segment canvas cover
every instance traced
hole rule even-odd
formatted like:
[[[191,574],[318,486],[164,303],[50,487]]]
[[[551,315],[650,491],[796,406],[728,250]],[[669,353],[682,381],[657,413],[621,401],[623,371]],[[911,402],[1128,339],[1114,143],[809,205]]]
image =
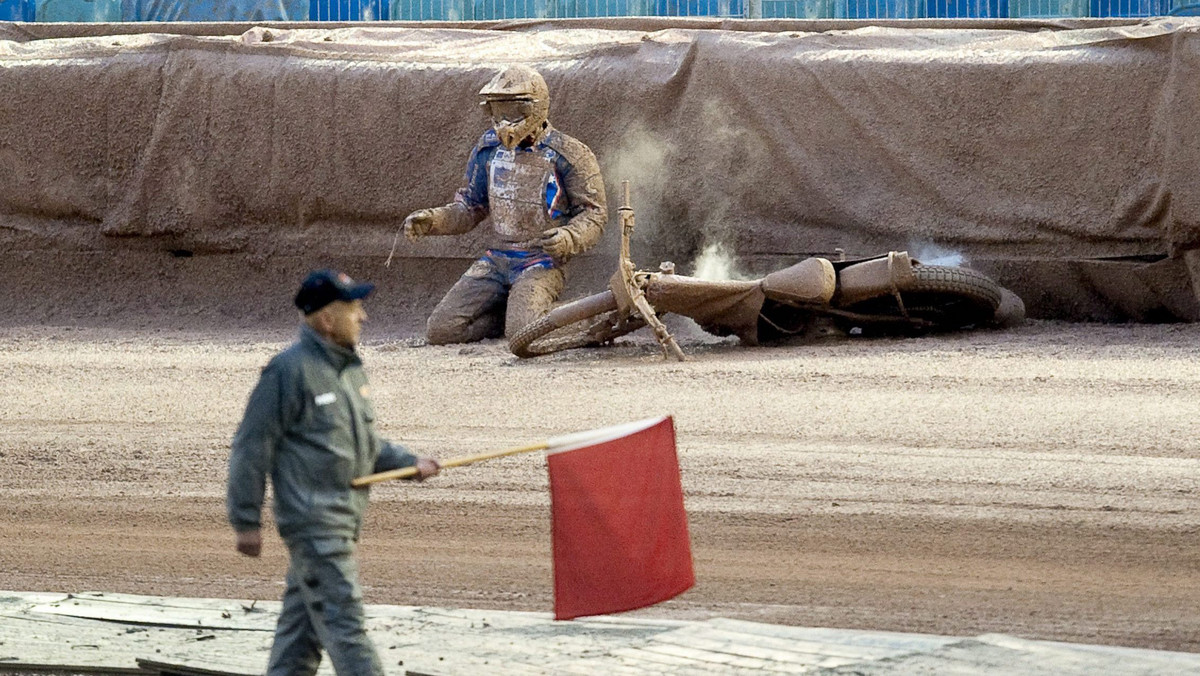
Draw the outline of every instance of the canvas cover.
[[[1200,318],[1184,251],[1200,245],[1200,189],[1192,177],[1200,163],[1200,20],[832,23],[828,22],[611,20],[470,24],[151,24],[0,25],[0,264],[38,281],[47,297],[83,304],[70,285],[103,295],[106,281],[67,278],[66,270],[177,279],[179,296],[206,308],[240,286],[195,287],[204,266],[245,275],[251,288],[290,289],[296,281],[277,272],[334,262],[383,285],[392,311],[410,313],[413,328],[479,249],[484,233],[401,244],[397,255],[426,262],[382,268],[396,228],[407,212],[449,201],[459,184],[470,149],[488,122],[477,110],[476,92],[504,63],[525,62],[541,70],[551,89],[551,121],[595,150],[613,197],[621,180],[631,180],[638,223],[633,255],[646,267],[671,258],[683,272],[705,244],[720,242],[736,253],[742,266],[759,275],[811,254],[863,256],[904,248],[921,260],[950,251],[1025,296],[1031,315],[1105,319]],[[603,242],[575,266],[574,290],[598,292],[615,266],[617,227]],[[218,313],[246,311],[241,301]]]

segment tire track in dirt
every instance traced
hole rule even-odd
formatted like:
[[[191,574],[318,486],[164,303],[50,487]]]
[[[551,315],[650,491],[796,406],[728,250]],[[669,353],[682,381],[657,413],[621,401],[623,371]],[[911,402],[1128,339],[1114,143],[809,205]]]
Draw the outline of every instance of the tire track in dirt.
[[[675,414],[699,584],[681,598],[641,612],[656,616],[697,618],[718,615],[784,623],[962,634],[996,631],[1032,637],[1200,651],[1200,551],[1200,461],[1194,443],[1200,436],[1200,360],[1194,359],[1200,327],[1034,324],[1019,331],[747,350],[720,343],[687,343],[692,361],[665,364],[647,341],[519,363],[498,344],[438,348],[379,338],[364,348],[384,432],[421,452],[446,457],[534,441],[549,435],[663,413]],[[259,367],[291,336],[287,333],[177,333],[27,328],[0,329],[0,511],[0,588],[57,591],[99,590],[195,596],[278,598],[285,564],[281,544],[272,536],[261,562],[234,555],[222,505],[228,441]],[[544,610],[551,607],[548,508],[544,463],[526,456],[448,472],[425,485],[392,484],[376,487],[361,548],[369,602]]]

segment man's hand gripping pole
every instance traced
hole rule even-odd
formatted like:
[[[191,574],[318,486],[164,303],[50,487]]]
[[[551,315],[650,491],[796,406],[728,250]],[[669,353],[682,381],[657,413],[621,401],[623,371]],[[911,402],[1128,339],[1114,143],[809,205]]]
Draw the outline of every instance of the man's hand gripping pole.
[[[537,444],[451,459],[439,463],[441,468],[461,466],[495,458],[549,449],[549,442],[542,442]],[[407,467],[368,475],[351,480],[351,487],[359,488],[384,481],[408,478],[416,475],[418,471],[416,467]]]

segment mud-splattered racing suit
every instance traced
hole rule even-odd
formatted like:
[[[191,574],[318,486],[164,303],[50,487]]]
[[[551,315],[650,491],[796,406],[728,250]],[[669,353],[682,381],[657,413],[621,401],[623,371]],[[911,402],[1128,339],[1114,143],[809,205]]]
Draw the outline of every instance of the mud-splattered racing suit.
[[[602,235],[607,218],[604,184],[595,156],[585,144],[553,128],[546,119],[549,93],[540,75],[526,66],[509,66],[481,91],[482,104],[493,116],[496,125],[483,134],[473,150],[467,166],[465,182],[450,205],[414,212],[404,223],[408,236],[465,234],[487,218],[492,224],[495,244],[466,271],[433,311],[427,324],[427,339],[432,344],[471,342],[490,337],[509,336],[550,309],[561,292],[565,280],[563,266],[569,259],[593,247]],[[508,120],[505,105],[516,110]]]

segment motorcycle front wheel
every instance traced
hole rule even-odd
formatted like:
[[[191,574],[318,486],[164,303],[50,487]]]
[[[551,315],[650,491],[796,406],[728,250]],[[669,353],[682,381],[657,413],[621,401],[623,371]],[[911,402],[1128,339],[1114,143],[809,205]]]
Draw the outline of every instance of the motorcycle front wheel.
[[[917,265],[913,269],[916,279],[914,284],[900,293],[900,302],[891,294],[873,298],[842,308],[860,317],[843,322],[851,327],[857,327],[865,333],[892,333],[902,326],[904,331],[949,331],[985,325],[993,322],[1002,297],[1002,288],[985,275],[969,269],[949,266]]]
[[[509,350],[519,358],[528,358],[574,348],[599,346],[645,326],[645,322],[635,316],[622,319],[617,311],[617,301],[611,291],[605,291],[557,307],[519,330],[509,341]]]

